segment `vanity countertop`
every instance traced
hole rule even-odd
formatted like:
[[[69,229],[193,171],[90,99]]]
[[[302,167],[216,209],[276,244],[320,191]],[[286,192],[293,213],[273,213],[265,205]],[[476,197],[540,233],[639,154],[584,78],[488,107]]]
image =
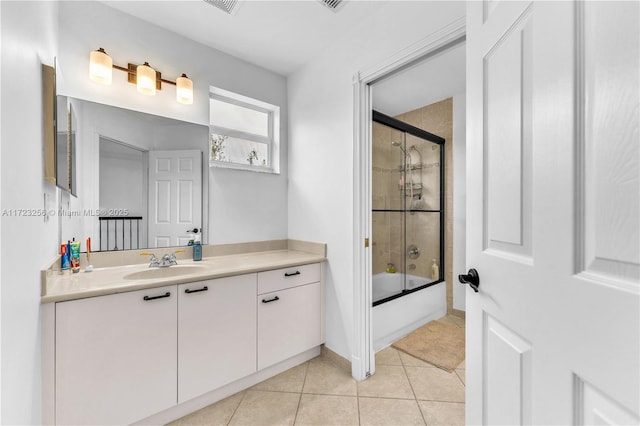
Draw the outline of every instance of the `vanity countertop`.
[[[43,279],[43,288],[41,303],[58,302],[117,293],[192,282],[290,267],[326,261],[326,256],[292,249],[284,249],[205,257],[200,262],[187,259],[178,259],[178,265],[165,268],[149,268],[147,264],[142,264],[96,268],[91,272],[85,272],[83,267],[79,273],[72,274],[68,273],[62,274],[57,271],[47,271]],[[152,277],[139,278],[147,274]]]

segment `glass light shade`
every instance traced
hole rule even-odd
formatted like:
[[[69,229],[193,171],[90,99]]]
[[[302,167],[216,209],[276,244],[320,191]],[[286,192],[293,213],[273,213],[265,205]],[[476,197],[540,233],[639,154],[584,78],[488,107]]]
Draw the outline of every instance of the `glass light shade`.
[[[101,47],[99,50],[90,52],[90,68],[89,73],[90,79],[98,83],[108,85],[112,84],[112,59]]]
[[[193,104],[193,82],[185,75],[187,74],[182,74],[182,76],[176,79],[176,100],[181,103],[186,104]]]
[[[147,95],[155,95],[156,91],[156,71],[146,62],[142,65],[138,65],[136,70],[137,92]]]

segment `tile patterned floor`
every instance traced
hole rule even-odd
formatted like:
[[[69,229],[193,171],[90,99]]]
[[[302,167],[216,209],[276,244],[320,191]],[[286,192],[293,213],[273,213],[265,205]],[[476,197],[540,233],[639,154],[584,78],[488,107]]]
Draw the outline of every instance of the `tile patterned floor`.
[[[355,381],[347,370],[322,355],[223,400],[171,423],[172,426],[195,425],[368,425],[465,425],[465,361],[454,372],[449,373],[390,347],[376,353],[376,373],[370,378],[361,382]]]

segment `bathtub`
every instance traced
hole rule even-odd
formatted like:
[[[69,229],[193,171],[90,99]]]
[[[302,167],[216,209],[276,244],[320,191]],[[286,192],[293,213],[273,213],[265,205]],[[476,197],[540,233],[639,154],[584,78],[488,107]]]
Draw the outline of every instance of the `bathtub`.
[[[373,346],[375,351],[380,350],[419,327],[446,314],[446,285],[444,281],[373,307],[372,322],[372,330]],[[373,300],[378,300],[398,293],[403,287],[404,274],[400,273],[393,274],[384,272],[372,276],[372,290]],[[408,291],[425,283],[425,278],[411,275],[406,275]]]

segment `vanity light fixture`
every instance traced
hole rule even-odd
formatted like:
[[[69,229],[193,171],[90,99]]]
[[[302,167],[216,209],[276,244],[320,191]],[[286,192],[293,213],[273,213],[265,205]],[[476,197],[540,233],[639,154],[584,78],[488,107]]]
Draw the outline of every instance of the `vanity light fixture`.
[[[181,103],[186,104],[193,104],[193,82],[184,74],[174,82],[169,80],[163,79],[160,72],[151,67],[147,61],[141,65],[137,65],[129,63],[127,68],[113,64],[111,57],[105,52],[103,48],[90,52],[90,68],[89,73],[90,79],[98,83],[108,85],[112,84],[112,70],[114,69],[128,73],[127,82],[136,84],[138,92],[147,95],[155,95],[156,91],[162,89],[162,83],[170,84],[176,86],[176,100]]]
[[[156,95],[156,71],[150,66],[148,62],[146,62],[142,65],[138,65],[136,68],[136,84],[138,92],[147,95]]]

